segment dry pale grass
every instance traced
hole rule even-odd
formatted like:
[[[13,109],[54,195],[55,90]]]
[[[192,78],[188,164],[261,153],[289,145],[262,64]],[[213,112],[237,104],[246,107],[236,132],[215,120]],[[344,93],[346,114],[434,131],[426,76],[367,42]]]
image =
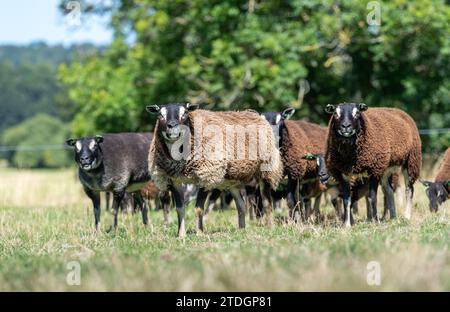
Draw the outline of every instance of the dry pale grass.
[[[194,210],[188,208],[187,215],[189,233],[185,240],[175,239],[176,223],[164,228],[160,212],[151,212],[152,229],[143,229],[138,215],[120,215],[118,233],[106,233],[112,218],[103,211],[103,232],[96,235],[93,230],[93,218],[90,204],[82,192],[73,170],[53,171],[25,171],[1,170],[0,175],[0,291],[21,290],[67,290],[71,291],[86,290],[98,291],[109,290],[216,291],[249,290],[256,291],[365,290],[372,291],[423,290],[437,291],[450,290],[450,231],[449,202],[436,214],[429,213],[423,187],[417,186],[413,218],[410,222],[402,218],[392,221],[375,224],[364,222],[364,213],[358,217],[357,224],[350,230],[341,229],[334,222],[331,207],[326,206],[324,210],[329,216],[324,224],[297,225],[280,222],[271,229],[250,223],[245,231],[236,230],[237,217],[235,211],[215,212],[208,216],[205,235],[197,236],[194,231]],[[378,261],[381,269],[381,286],[371,286],[366,283],[368,261]],[[71,286],[65,281],[70,270],[66,266],[73,259],[81,264],[81,286]],[[365,211],[363,202],[360,210]]]

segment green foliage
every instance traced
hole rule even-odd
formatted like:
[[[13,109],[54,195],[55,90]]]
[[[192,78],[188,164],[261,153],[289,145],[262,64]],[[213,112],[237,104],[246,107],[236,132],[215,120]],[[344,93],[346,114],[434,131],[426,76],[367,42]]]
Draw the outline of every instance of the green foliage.
[[[43,43],[33,43],[25,46],[14,46],[10,45],[0,46],[0,135],[3,130],[17,124],[38,113],[43,113],[59,117],[65,120],[70,120],[73,116],[73,109],[63,87],[56,78],[58,64],[71,62],[79,56],[88,54],[98,49],[91,45],[75,45],[67,48],[61,45],[49,46]]]
[[[13,127],[5,130],[2,137],[2,144],[8,146],[17,146],[18,150],[8,156],[10,162],[13,166],[22,168],[59,167],[70,165],[70,158],[68,152],[62,148],[65,140],[69,134],[69,129],[65,124],[56,118],[45,114],[39,114]],[[47,146],[47,148],[40,150],[41,146]]]
[[[215,109],[237,109],[280,110],[288,105],[298,108],[297,118],[304,118],[317,122],[326,123],[328,117],[322,112],[325,104],[346,101],[363,101],[370,106],[385,106],[402,108],[412,115],[420,128],[450,127],[450,19],[450,7],[444,0],[392,1],[381,1],[381,26],[369,26],[366,20],[369,11],[366,1],[352,0],[338,2],[330,0],[288,1],[228,0],[224,1],[196,0],[117,0],[107,4],[90,5],[85,14],[110,14],[115,40],[104,53],[85,62],[62,68],[60,74],[62,80],[70,89],[70,99],[74,101],[78,110],[74,125],[75,133],[84,134],[99,131],[147,130],[153,124],[142,108],[147,104],[174,101],[191,101]],[[448,145],[450,134],[424,138],[426,149],[441,150]],[[310,85],[304,97],[300,89],[305,79]]]

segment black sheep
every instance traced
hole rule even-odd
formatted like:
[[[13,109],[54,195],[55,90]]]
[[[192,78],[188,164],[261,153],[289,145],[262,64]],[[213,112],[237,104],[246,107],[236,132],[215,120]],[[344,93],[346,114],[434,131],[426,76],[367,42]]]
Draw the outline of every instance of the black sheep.
[[[117,229],[117,219],[118,209],[123,199],[126,192],[138,192],[150,179],[150,175],[148,169],[148,153],[152,137],[152,133],[120,133],[116,134],[104,134],[103,136],[87,137],[76,139],[67,139],[66,144],[74,148],[75,156],[75,160],[79,167],[78,171],[79,179],[83,186],[85,192],[92,201],[94,207],[95,227],[99,231],[100,223],[100,192],[113,192],[113,197],[112,212],[114,216],[113,228]],[[145,204],[140,195],[135,197],[142,209],[142,216],[144,225],[148,225],[147,209]]]

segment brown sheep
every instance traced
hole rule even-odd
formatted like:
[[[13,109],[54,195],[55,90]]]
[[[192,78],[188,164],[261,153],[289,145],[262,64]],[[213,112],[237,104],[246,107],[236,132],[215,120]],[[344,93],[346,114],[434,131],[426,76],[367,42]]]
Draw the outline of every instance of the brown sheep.
[[[355,176],[359,177],[363,176],[369,178],[369,201],[371,209],[368,218],[378,221],[377,208],[377,190],[380,180],[386,199],[391,219],[396,217],[395,201],[393,195],[393,190],[389,182],[389,178],[398,167],[402,168],[405,181],[407,202],[405,212],[405,218],[411,218],[413,191],[413,185],[420,175],[422,155],[421,150],[421,142],[415,122],[409,115],[400,110],[392,108],[374,108],[368,109],[365,104],[344,103],[337,105],[327,105],[326,113],[332,114],[329,124],[326,157],[326,162],[329,172],[342,186],[345,216],[345,226],[350,227],[353,221],[351,207],[351,178]]]
[[[198,232],[203,232],[203,211],[208,192],[214,188],[230,190],[235,200],[238,211],[240,228],[245,228],[245,212],[244,201],[238,189],[255,178],[263,185],[263,193],[269,212],[269,221],[271,216],[271,208],[270,190],[276,188],[282,175],[282,165],[280,157],[270,125],[256,114],[251,112],[215,112],[204,110],[197,110],[197,105],[183,104],[169,104],[161,107],[153,105],[147,107],[147,111],[159,115],[155,128],[155,134],[149,151],[149,169],[153,179],[160,190],[171,190],[176,202],[178,218],[178,236],[185,237],[184,206],[182,195],[178,188],[183,184],[190,183],[199,186],[196,203],[196,210],[198,219],[197,228]]]
[[[450,198],[450,146],[446,151],[438,172],[434,181],[435,182],[425,181],[421,181],[427,188],[426,193],[429,199],[429,207],[432,212],[437,212],[439,206],[449,198]]]
[[[296,121],[284,120],[280,127],[280,151],[283,162],[284,171],[288,178],[287,194],[286,197],[290,212],[290,217],[294,218],[297,204],[300,199],[296,197],[298,189],[305,206],[305,210],[303,214],[303,219],[308,219],[310,214],[310,198],[315,197],[316,201],[314,210],[317,211],[320,203],[320,196],[325,188],[320,184],[317,173],[317,168],[315,164],[303,158],[306,153],[323,154],[325,151],[325,145],[327,134],[327,129],[318,125],[303,121]]]
[[[288,120],[296,111],[292,108],[288,108],[281,112],[265,112],[260,115],[274,127],[275,134],[279,139],[279,148],[283,163],[284,169],[284,175],[287,175],[288,181],[287,189],[285,194],[289,209],[289,213],[290,219],[297,220],[299,211],[304,221],[309,218],[311,210],[311,204],[310,199],[315,197],[314,210],[317,214],[319,210],[321,194],[325,188],[320,182],[318,178],[316,165],[302,157],[307,153],[324,153],[327,134],[327,129],[318,125],[304,121],[292,121]],[[298,198],[297,193],[302,197]],[[300,208],[304,205],[304,210]]]

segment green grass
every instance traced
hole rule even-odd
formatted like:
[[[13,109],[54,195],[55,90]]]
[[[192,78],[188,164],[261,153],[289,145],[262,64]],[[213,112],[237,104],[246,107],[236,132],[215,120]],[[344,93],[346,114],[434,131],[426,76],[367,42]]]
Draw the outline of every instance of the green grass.
[[[0,290],[52,290],[78,291],[83,290],[178,291],[231,291],[366,290],[371,291],[388,290],[450,290],[450,219],[447,205],[437,214],[431,214],[427,209],[423,188],[418,186],[412,222],[401,218],[379,224],[367,223],[361,215],[353,228],[347,230],[333,224],[331,207],[326,207],[330,221],[323,225],[297,225],[278,222],[271,229],[248,221],[246,230],[237,230],[237,214],[233,208],[223,212],[211,212],[206,221],[206,234],[199,236],[195,234],[195,214],[191,206],[187,212],[188,235],[185,240],[176,239],[176,221],[168,227],[163,226],[162,212],[154,211],[150,213],[152,229],[142,228],[140,215],[120,215],[117,233],[105,233],[111,222],[111,216],[103,210],[101,234],[93,232],[93,217],[89,202],[82,193],[72,171],[51,172],[7,171],[0,174],[2,203],[0,210]],[[81,264],[81,286],[71,286],[66,283],[67,263],[75,260]],[[366,281],[368,261],[379,261],[381,269],[381,286],[369,286]],[[172,219],[177,220],[173,211]]]

